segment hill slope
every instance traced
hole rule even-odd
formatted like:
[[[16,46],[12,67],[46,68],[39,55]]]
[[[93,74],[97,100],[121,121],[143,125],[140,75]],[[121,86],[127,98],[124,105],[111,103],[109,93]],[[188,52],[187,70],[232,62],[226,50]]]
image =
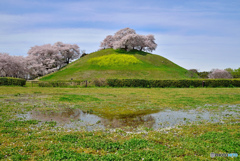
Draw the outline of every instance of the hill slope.
[[[57,72],[44,76],[40,80],[44,81],[67,80],[71,80],[71,78],[75,80],[92,80],[96,78],[111,78],[128,79],[132,78],[139,79],[181,79],[188,78],[188,71],[165,58],[158,55],[148,53],[135,50],[128,52],[121,50],[106,49],[104,50],[98,51],[85,56],[78,60],[70,64],[64,68]]]

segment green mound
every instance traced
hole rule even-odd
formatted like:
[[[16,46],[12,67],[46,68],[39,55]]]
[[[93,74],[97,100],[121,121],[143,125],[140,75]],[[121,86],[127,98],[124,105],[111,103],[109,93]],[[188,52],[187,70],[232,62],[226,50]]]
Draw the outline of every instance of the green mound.
[[[131,79],[180,79],[189,78],[189,74],[187,70],[181,67],[165,58],[161,56],[149,53],[136,50],[131,51],[127,52],[123,50],[105,49],[89,54],[70,64],[59,71],[45,76],[40,79],[42,81],[46,81],[69,80],[73,79],[76,80],[93,80],[97,78],[102,78]]]

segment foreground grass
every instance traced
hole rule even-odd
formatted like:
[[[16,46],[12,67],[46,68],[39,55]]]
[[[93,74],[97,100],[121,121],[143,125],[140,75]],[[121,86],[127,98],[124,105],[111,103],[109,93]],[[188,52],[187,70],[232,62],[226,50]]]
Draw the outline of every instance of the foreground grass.
[[[153,88],[149,89],[143,88],[42,88],[36,87],[32,88],[16,87],[0,87],[0,94],[3,100],[12,97],[20,102],[26,100],[41,101],[64,105],[82,109],[83,110],[93,110],[95,114],[106,115],[137,114],[144,113],[148,111],[157,111],[167,109],[177,110],[184,109],[191,109],[201,107],[201,109],[218,110],[218,105],[231,104],[240,104],[240,92],[239,88]],[[215,106],[207,106],[210,104]],[[44,107],[47,109],[48,106]]]
[[[148,130],[137,133],[129,133],[119,129],[114,131],[110,130],[89,132],[72,130],[56,127],[56,121],[44,122],[39,125],[37,120],[23,120],[16,117],[16,114],[26,113],[27,111],[36,110],[46,111],[51,110],[58,110],[62,108],[78,108],[87,111],[92,110],[94,114],[100,115],[107,118],[117,116],[144,114],[166,109],[178,110],[183,109],[187,110],[190,109],[209,110],[215,112],[221,111],[230,107],[228,105],[240,104],[240,90],[236,88],[199,88],[179,89],[175,88],[161,89],[125,88],[60,88],[0,87],[0,159],[23,160],[62,160],[66,159],[79,160],[155,160],[210,160],[210,152],[219,153],[239,153],[240,149],[240,128],[239,118],[229,117],[221,123],[210,123],[203,121],[197,124],[190,124],[167,129],[161,129],[157,131]],[[224,158],[216,157],[215,160],[235,159],[233,158]]]

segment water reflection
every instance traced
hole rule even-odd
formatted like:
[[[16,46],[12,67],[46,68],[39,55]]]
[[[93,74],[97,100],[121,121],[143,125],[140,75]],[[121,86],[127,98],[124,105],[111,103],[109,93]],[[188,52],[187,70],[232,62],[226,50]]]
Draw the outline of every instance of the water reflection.
[[[205,120],[211,122],[218,122],[225,116],[231,116],[236,115],[236,117],[240,117],[239,116],[238,112],[233,112],[225,111],[217,113],[212,113],[205,111],[200,112],[195,110],[183,111],[174,111],[168,110],[146,115],[133,116],[129,116],[118,118],[113,118],[109,119],[100,117],[96,115],[87,113],[82,111],[83,110],[77,109],[66,108],[61,111],[31,111],[26,114],[19,115],[17,116],[28,120],[31,119],[39,120],[44,122],[47,121],[57,121],[57,126],[65,128],[70,128],[77,129],[84,128],[89,131],[100,129],[111,128],[118,128],[132,130],[142,127],[157,129],[165,127],[176,126],[174,125],[190,123],[196,121],[201,121]]]
[[[84,113],[80,110],[75,109],[67,108],[62,111],[31,111],[27,114],[27,118],[32,119],[34,119],[42,121],[55,121],[59,123],[67,123],[73,120],[78,120],[78,118]]]
[[[105,127],[112,128],[126,128],[126,127],[131,129],[135,129],[141,126],[143,127],[152,128],[155,122],[155,118],[150,115],[140,115],[142,116],[128,117],[127,117],[119,119],[115,118],[111,119],[102,119],[102,123],[103,123]]]

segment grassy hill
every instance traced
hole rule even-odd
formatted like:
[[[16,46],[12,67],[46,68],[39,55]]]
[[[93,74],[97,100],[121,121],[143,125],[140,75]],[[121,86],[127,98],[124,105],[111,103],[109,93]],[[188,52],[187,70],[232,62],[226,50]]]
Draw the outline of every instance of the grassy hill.
[[[188,78],[188,71],[174,63],[165,58],[158,55],[152,54],[145,52],[135,50],[128,52],[123,50],[105,49],[90,54],[85,56],[78,60],[70,64],[59,71],[45,76],[39,80],[46,81],[67,80],[71,80],[71,78],[75,80],[92,80],[96,78],[106,78],[133,79],[133,78],[138,79],[181,79]]]

